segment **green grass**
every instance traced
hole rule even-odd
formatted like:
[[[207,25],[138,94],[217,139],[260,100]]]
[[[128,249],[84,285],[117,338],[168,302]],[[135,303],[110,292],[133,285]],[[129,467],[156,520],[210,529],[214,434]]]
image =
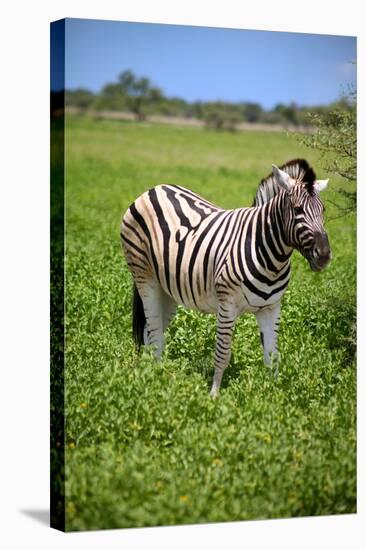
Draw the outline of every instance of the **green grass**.
[[[78,530],[180,524],[347,513],[356,511],[356,373],[354,353],[355,269],[355,218],[331,219],[337,214],[330,201],[334,198],[331,190],[324,194],[333,259],[326,271],[314,275],[301,255],[294,253],[292,278],[283,302],[279,344],[282,360],[278,380],[274,380],[262,363],[260,340],[254,316],[244,316],[237,322],[231,363],[225,374],[219,399],[211,400],[208,394],[213,373],[212,360],[215,338],[215,317],[179,308],[168,334],[165,359],[156,364],[147,352],[139,356],[134,349],[131,332],[131,279],[120,251],[119,224],[122,215],[132,201],[146,189],[162,182],[177,183],[188,187],[225,208],[251,204],[259,180],[270,172],[272,162],[279,164],[296,156],[304,156],[318,168],[315,152],[305,150],[291,137],[277,133],[215,133],[198,129],[68,118],[66,128],[66,364],[65,375],[66,421],[66,530]],[[330,187],[342,184],[331,176]],[[318,169],[320,178],[329,177]]]

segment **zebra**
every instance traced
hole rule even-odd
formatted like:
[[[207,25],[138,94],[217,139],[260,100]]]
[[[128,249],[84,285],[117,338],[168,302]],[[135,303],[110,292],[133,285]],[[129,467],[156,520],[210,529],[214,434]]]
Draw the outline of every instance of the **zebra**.
[[[290,280],[290,261],[293,250],[297,249],[307,260],[312,271],[321,271],[331,260],[331,251],[323,219],[324,206],[318,194],[327,187],[328,180],[317,180],[314,171],[305,159],[294,159],[279,167],[272,165],[272,173],[259,183],[253,206],[226,210],[215,205],[193,192],[179,185],[162,184],[145,192],[134,201],[123,216],[120,232],[124,254],[134,281],[133,314],[133,333],[138,350],[142,344],[153,346],[157,358],[161,357],[164,344],[164,333],[178,305],[217,315],[216,342],[214,357],[214,375],[210,395],[214,397],[218,394],[223,374],[230,361],[232,337],[236,319],[244,312],[254,313],[258,323],[265,362],[277,376],[280,357],[277,346],[281,300]]]

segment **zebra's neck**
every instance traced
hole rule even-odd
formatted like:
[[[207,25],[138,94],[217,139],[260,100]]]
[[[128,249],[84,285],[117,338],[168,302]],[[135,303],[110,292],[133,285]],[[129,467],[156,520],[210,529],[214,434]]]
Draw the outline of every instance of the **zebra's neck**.
[[[289,240],[287,235],[288,231],[285,224],[286,198],[285,194],[281,192],[274,197],[268,202],[258,207],[258,212],[256,234],[256,247],[265,264],[272,273],[282,273],[289,263],[294,248],[288,244]]]

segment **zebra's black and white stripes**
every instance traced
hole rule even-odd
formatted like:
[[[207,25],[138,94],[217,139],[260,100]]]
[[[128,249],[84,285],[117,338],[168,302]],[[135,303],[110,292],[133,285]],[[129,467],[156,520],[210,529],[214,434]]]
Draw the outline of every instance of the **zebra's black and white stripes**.
[[[229,362],[232,336],[236,318],[243,312],[254,312],[259,324],[266,363],[276,363],[278,326],[280,313],[280,300],[289,282],[291,253],[295,247],[306,257],[314,271],[323,268],[330,259],[329,246],[322,219],[323,206],[318,195],[328,182],[316,180],[314,172],[303,159],[296,159],[279,168],[273,167],[273,173],[261,183],[257,191],[255,203],[252,207],[229,210],[221,209],[189,190],[177,185],[161,185],[146,192],[136,199],[123,217],[121,235],[124,252],[135,283],[135,306],[134,331],[137,339],[145,344],[154,345],[158,356],[162,353],[164,332],[178,303],[207,313],[217,313],[217,335],[215,355],[215,373],[211,394],[217,395],[223,372]]]

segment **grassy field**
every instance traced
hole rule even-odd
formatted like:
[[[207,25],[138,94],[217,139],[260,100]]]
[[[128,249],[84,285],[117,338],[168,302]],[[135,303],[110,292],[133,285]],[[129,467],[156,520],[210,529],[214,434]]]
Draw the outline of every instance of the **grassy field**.
[[[65,380],[66,410],[66,529],[75,530],[183,524],[346,513],[356,511],[356,377],[354,333],[355,297],[355,218],[335,219],[334,191],[342,182],[320,170],[315,153],[304,149],[291,137],[274,132],[216,133],[197,128],[181,128],[124,122],[69,118],[66,125],[66,361]],[[215,317],[179,308],[168,332],[165,359],[156,364],[147,352],[138,356],[133,346],[131,330],[131,279],[120,251],[119,228],[121,216],[132,201],[147,188],[165,182],[182,184],[225,208],[251,204],[259,181],[270,172],[272,163],[280,164],[298,155],[312,162],[320,178],[330,177],[330,190],[324,193],[328,231],[334,259],[323,273],[314,274],[297,251],[292,258],[293,275],[283,303],[279,342],[282,359],[278,380],[274,380],[262,363],[260,340],[254,316],[244,316],[237,322],[231,363],[225,374],[218,400],[208,398],[215,338]]]

